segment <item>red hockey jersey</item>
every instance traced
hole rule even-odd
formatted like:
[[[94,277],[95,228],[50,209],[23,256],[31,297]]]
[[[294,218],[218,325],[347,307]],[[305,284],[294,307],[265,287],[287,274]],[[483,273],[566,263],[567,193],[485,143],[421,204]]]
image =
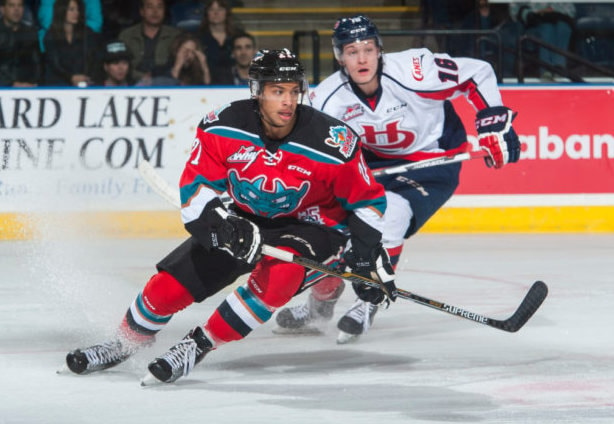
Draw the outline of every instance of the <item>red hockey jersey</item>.
[[[180,181],[183,220],[185,224],[199,219],[207,203],[226,190],[238,208],[248,213],[267,218],[293,217],[303,221],[318,223],[341,230],[346,227],[348,214],[353,213],[371,227],[381,232],[386,201],[383,187],[375,181],[360,152],[358,136],[345,124],[306,105],[299,105],[297,109],[297,122],[289,135],[282,140],[269,140],[264,134],[255,100],[242,100],[225,105],[207,114],[199,125],[190,156]]]

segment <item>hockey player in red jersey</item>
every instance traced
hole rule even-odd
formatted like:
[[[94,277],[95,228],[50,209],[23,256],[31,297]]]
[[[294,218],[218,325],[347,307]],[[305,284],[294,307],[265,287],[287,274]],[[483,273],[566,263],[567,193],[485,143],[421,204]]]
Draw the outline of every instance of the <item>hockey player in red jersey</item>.
[[[382,41],[374,23],[363,15],[337,20],[332,37],[334,55],[342,68],[320,83],[311,94],[312,105],[352,127],[360,135],[367,164],[374,169],[466,151],[468,147],[466,133],[449,100],[462,94],[477,110],[476,125],[480,147],[488,152],[487,165],[500,168],[519,159],[520,147],[518,138],[511,126],[513,115],[511,110],[503,106],[494,71],[487,62],[468,58],[453,58],[446,54],[434,53],[425,48],[411,49],[395,53],[384,54]],[[417,232],[452,195],[458,184],[460,164],[414,170],[378,178],[385,188],[388,204],[383,235],[383,245],[388,250],[393,266],[397,264],[405,240]],[[306,303],[280,310],[276,318],[279,333],[311,332],[333,316],[333,308],[342,291],[343,283],[339,278],[330,277],[313,287]],[[358,287],[359,299],[338,322],[339,334],[338,343],[354,341],[370,327],[380,302],[386,297],[376,290]]]
[[[386,201],[383,187],[376,182],[364,162],[356,134],[344,124],[301,102],[308,87],[302,66],[292,52],[285,50],[262,50],[253,60],[249,73],[252,98],[224,105],[206,115],[199,125],[191,152],[180,180],[181,216],[190,237],[156,265],[159,272],[150,279],[126,312],[115,340],[70,352],[66,359],[68,368],[78,374],[86,374],[120,364],[139,348],[150,344],[175,313],[196,302],[201,302],[235,281],[241,275],[250,273],[247,283],[229,294],[204,324],[196,327],[181,341],[148,364],[149,376],[163,382],[172,382],[185,375],[209,352],[228,342],[241,339],[270,318],[276,309],[284,305],[299,291],[304,280],[315,281],[322,276],[299,265],[261,255],[261,245],[265,243],[332,266],[341,259],[353,271],[377,276],[386,286],[390,297],[395,298],[394,274],[387,255],[380,242]],[[218,196],[226,190],[233,201],[233,208],[228,210]]]

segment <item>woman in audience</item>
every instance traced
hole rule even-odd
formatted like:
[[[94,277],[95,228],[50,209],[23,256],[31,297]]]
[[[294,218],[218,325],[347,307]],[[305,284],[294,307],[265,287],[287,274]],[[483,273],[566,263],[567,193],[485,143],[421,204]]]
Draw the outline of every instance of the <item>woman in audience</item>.
[[[57,0],[54,4],[54,13],[51,26],[45,37],[45,45],[47,50],[45,56],[45,85],[60,86],[75,86],[84,87],[92,84],[92,76],[97,68],[100,45],[98,35],[85,25],[83,12],[84,8],[81,0]]]
[[[211,74],[211,83],[217,85],[233,85],[233,79],[231,69],[233,65],[232,52],[232,40],[234,35],[242,30],[240,26],[236,24],[231,9],[226,0],[209,0],[206,4],[199,32],[200,39],[206,53],[207,61]]]

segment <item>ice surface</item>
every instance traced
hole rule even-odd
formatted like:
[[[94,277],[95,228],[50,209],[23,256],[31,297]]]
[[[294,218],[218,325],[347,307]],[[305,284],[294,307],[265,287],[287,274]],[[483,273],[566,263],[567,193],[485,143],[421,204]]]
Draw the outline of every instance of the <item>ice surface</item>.
[[[194,325],[204,322],[228,291],[177,314],[160,335],[156,344],[116,368],[92,375],[56,374],[69,350],[105,340],[112,333],[132,300],[154,271],[154,264],[180,240],[109,240],[94,238],[53,238],[42,241],[0,242],[0,324],[0,423],[282,423],[336,424],[341,423],[614,423],[614,235],[446,235],[420,234],[407,243],[398,272],[397,285],[410,291],[495,318],[508,318],[533,282],[541,278],[551,291],[540,311],[516,334],[505,333],[401,299],[378,315],[370,333],[354,345],[336,346],[334,322],[354,300],[350,289],[345,292],[326,334],[319,336],[285,336],[272,334],[273,322],[269,322],[242,341],[226,345],[211,354],[188,376],[171,385],[141,388],[139,382],[149,361],[179,340]]]

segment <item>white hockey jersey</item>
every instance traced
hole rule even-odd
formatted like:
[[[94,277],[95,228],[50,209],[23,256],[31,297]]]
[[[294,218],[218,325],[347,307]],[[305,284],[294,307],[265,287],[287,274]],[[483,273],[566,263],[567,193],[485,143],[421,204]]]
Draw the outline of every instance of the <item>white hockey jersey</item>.
[[[497,84],[496,76],[490,64],[484,61],[468,58],[453,58],[446,54],[433,53],[424,47],[384,55],[381,88],[374,111],[365,100],[361,100],[354,92],[346,75],[342,71],[337,71],[319,84],[312,92],[310,98],[314,107],[345,122],[360,134],[364,147],[382,158],[401,159],[415,161],[441,155],[442,149],[438,143],[444,129],[444,101],[464,94],[477,110],[503,104]]]

